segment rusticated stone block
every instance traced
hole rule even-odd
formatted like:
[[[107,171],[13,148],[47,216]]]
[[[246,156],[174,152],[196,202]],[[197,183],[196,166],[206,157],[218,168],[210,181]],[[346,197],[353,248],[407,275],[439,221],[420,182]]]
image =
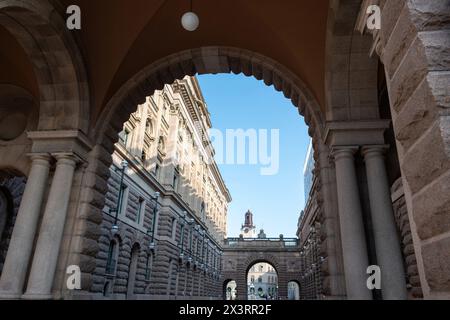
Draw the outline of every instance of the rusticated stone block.
[[[91,273],[88,273],[84,272],[82,273],[81,274],[81,288],[86,289],[91,288],[93,284],[93,277]]]
[[[411,265],[413,266],[409,266],[407,269],[407,274],[410,275],[417,275],[418,273],[418,269],[417,265]]]
[[[414,245],[412,244],[407,244],[409,245],[405,245],[403,249],[403,252],[405,256],[413,255],[415,254]]]
[[[438,110],[435,106],[435,103],[430,91],[429,85],[427,79],[424,79],[408,101],[403,109],[399,114],[394,124],[397,139],[407,151],[414,142],[431,126],[436,119],[438,114]]]
[[[77,235],[81,235],[89,239],[94,239],[97,243],[97,241],[102,234],[102,230],[99,224],[86,220],[80,220],[78,224],[78,229],[77,227],[76,233]]]
[[[427,61],[428,61],[429,71],[445,71],[450,69],[450,30],[439,30],[441,31],[423,32],[418,35],[422,43],[425,50]]]
[[[417,274],[416,276],[409,277],[410,284],[414,286],[416,286],[420,285],[420,278]]]
[[[386,46],[383,52],[383,59],[389,78],[393,78],[392,77],[398,68],[411,44],[417,35],[416,30],[409,17],[409,10],[405,5],[398,19],[394,29]],[[386,19],[385,12],[383,12],[383,16],[382,23]],[[388,17],[391,13],[387,13]]]
[[[419,142],[412,146],[404,158],[402,162],[403,171],[413,194],[417,193],[422,188],[441,176],[450,169],[450,165],[449,156],[445,153],[448,147],[445,143],[441,134],[441,127],[439,122],[435,122],[432,128],[423,136]]]
[[[430,287],[431,291],[450,291],[450,236],[442,239],[434,241],[422,247],[422,252],[427,282]]]
[[[427,79],[432,92],[433,97],[435,102],[437,106],[441,111],[442,114],[446,114],[444,110],[442,113],[442,109],[447,111],[450,106],[450,72],[433,72],[428,75]]]
[[[78,265],[79,265],[81,271],[87,273],[93,273],[96,267],[96,260],[92,256],[81,254],[78,255],[79,259]]]
[[[412,265],[417,263],[415,255],[411,255],[407,257],[406,258],[405,260],[407,265]]]
[[[405,0],[387,0],[383,6],[381,23],[382,23],[381,28],[382,32],[381,33],[381,39],[384,46],[388,41],[395,26],[402,10],[405,4]]]
[[[421,239],[427,239],[440,234],[450,231],[450,169],[443,177],[436,180],[425,190],[413,198],[413,213],[415,222],[416,222],[418,234]]]
[[[89,239],[87,238],[83,238],[81,242],[81,253],[90,256],[95,257],[99,250],[99,248],[98,244],[96,240]]]
[[[436,1],[422,0],[408,0],[407,4],[410,11],[410,16],[418,31],[431,30],[437,30],[448,29],[450,25],[450,2],[447,0]]]
[[[422,43],[417,37],[407,52],[406,55],[395,74],[391,80],[389,94],[392,108],[399,113],[428,72],[428,67],[425,58],[425,52]]]

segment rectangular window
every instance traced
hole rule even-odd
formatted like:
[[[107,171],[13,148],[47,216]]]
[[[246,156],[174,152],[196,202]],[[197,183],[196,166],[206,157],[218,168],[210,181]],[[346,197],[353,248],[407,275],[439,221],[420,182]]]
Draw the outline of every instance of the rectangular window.
[[[152,260],[152,256],[150,253],[147,257],[146,263],[145,274],[145,279],[146,281],[150,281],[151,276]]]
[[[156,179],[159,179],[160,167],[161,166],[157,163],[155,166],[155,170],[154,172]]]
[[[128,186],[124,185],[122,186],[122,190],[119,201],[119,210],[118,215],[122,214],[126,215],[127,206],[129,189]]]
[[[140,198],[139,199],[138,209],[137,211],[136,218],[136,222],[139,224],[141,221],[141,216],[142,218],[145,214],[145,209],[146,203],[144,199]]]
[[[123,131],[119,133],[119,140],[122,145],[126,147],[127,147],[130,132],[126,129],[123,130]]]
[[[173,186],[174,191],[177,191],[178,189],[178,185],[179,175],[177,171],[175,171],[173,179],[172,188]]]
[[[172,216],[171,223],[171,235],[172,239],[175,239],[176,237],[176,219],[173,217]]]

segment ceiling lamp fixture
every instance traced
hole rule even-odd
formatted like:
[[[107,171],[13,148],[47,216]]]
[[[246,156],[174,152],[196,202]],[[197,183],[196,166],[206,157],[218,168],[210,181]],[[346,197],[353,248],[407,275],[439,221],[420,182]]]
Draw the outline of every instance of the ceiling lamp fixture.
[[[193,12],[192,7],[192,0],[190,0],[190,11],[184,14],[181,19],[181,23],[184,29],[188,31],[194,31],[198,28],[199,24],[199,19],[197,15]]]

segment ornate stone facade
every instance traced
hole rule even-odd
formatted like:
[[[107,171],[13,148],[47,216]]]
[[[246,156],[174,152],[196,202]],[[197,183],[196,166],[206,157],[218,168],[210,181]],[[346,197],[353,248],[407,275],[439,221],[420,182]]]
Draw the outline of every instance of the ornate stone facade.
[[[123,131],[119,133],[120,139],[115,148],[103,213],[102,234],[99,241],[100,249],[97,255],[97,266],[94,274],[92,292],[108,297],[135,299],[151,298],[186,299],[218,298],[222,294],[218,287],[222,253],[220,244],[226,235],[227,208],[231,198],[210,152],[207,131],[211,125],[207,108],[196,79],[187,77],[156,92],[145,101],[124,125]]]

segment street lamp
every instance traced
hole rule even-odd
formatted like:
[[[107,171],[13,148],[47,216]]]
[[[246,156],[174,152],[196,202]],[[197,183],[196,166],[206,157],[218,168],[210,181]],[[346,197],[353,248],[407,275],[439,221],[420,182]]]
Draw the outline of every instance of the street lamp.
[[[151,237],[149,247],[150,250],[154,250],[155,248],[155,244],[154,240],[156,224],[156,217],[157,213],[158,199],[160,195],[160,193],[158,192],[156,192],[154,197],[153,198],[153,199],[155,202],[153,210],[152,226],[151,233]]]
[[[118,216],[120,212],[122,206],[123,190],[123,182],[126,169],[128,166],[128,162],[124,159],[121,163],[121,177],[120,181],[119,192],[116,207],[114,210],[110,210],[110,212],[115,212],[115,216],[114,223],[111,229],[112,234],[114,235],[118,232],[119,228],[117,222],[118,224]]]

